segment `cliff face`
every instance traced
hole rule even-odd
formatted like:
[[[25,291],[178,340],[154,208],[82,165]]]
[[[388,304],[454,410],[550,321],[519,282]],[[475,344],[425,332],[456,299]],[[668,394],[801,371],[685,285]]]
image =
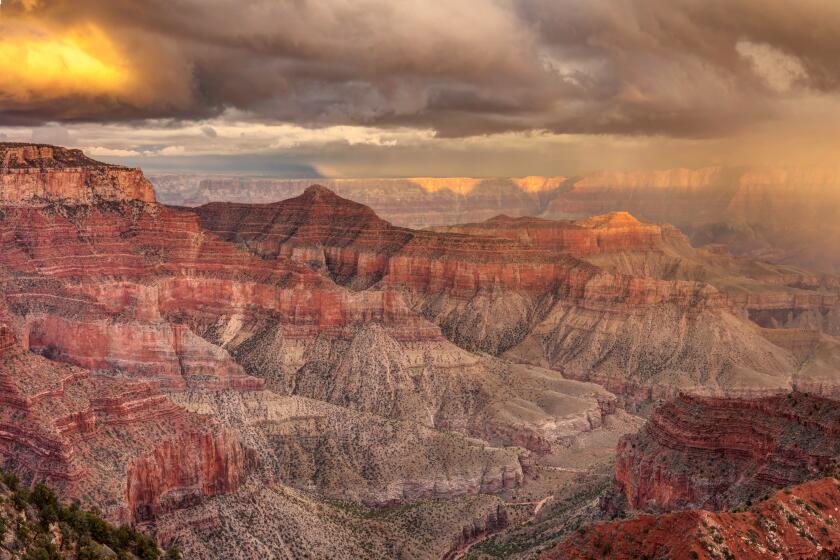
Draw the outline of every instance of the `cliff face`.
[[[640,433],[626,438],[619,443],[616,467],[616,482],[632,509],[668,511],[685,507],[721,509],[732,508],[747,500],[755,500],[771,490],[794,484],[833,470],[840,451],[840,405],[835,401],[801,393],[755,399],[725,399],[682,396],[656,410]]]
[[[21,144],[0,144],[0,204],[8,205],[83,204],[102,202],[138,201],[150,203],[156,201],[153,187],[145,178],[140,170],[103,164],[85,157],[81,151],[43,145]]]
[[[3,403],[0,419],[0,448],[5,468],[19,475],[26,484],[46,480],[67,496],[101,508],[107,516],[121,522],[147,521],[159,511],[190,505],[188,500],[171,498],[177,496],[205,497],[233,491],[246,472],[245,450],[235,433],[225,432],[209,418],[190,413],[172,403],[155,384],[93,376],[85,370],[51,361],[27,352],[17,344],[9,330],[0,329],[4,332],[5,351],[0,360],[0,399]]]
[[[777,558],[832,558],[840,552],[840,532],[835,513],[840,503],[840,483],[835,478],[826,478],[800,485],[774,495],[745,511],[736,513],[714,513],[706,511],[687,511],[658,516],[643,515],[631,520],[591,525],[541,556],[543,560],[556,560],[640,558],[691,558],[704,559],[723,558],[752,559]]]
[[[151,521],[164,513],[200,503],[205,497],[236,492],[246,471],[247,454],[236,434],[224,430],[215,434],[206,432],[179,434],[177,439],[163,442],[148,453],[133,460],[128,467],[127,478],[127,503],[135,521]]]

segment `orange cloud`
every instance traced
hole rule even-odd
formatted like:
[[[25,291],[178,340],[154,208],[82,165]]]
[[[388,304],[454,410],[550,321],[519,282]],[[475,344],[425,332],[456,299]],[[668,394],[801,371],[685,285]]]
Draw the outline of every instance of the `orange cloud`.
[[[32,22],[8,19],[0,22],[0,102],[20,103],[30,101],[41,101],[71,96],[97,96],[104,95],[117,96],[131,90],[133,78],[129,65],[121,59],[116,48],[101,29],[91,24],[71,30],[55,32]]]

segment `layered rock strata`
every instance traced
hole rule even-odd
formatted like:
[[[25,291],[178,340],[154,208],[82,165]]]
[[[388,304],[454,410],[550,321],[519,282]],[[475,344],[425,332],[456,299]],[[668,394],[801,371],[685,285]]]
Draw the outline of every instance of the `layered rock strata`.
[[[748,500],[754,501],[771,491],[834,471],[840,458],[840,406],[836,401],[800,393],[791,394],[757,399],[722,399],[683,395],[657,409],[640,432],[621,441],[617,449],[616,482],[631,509],[666,511],[688,507],[719,509],[733,508]]]
[[[0,420],[0,453],[4,468],[18,475],[25,484],[46,481],[68,497],[80,499],[89,505],[99,507],[108,517],[121,522],[139,522],[151,520],[157,514],[183,507],[207,497],[235,491],[253,459],[236,435],[206,417],[190,413],[172,403],[154,383],[93,376],[85,370],[51,361],[25,351],[16,344],[9,330],[2,328],[5,350],[0,358],[0,400],[3,404]]]
[[[204,227],[264,258],[287,256],[355,290],[368,293],[386,290],[400,292],[411,308],[439,326],[446,337],[461,348],[488,352],[560,371],[572,378],[595,381],[622,393],[631,404],[675,395],[678,390],[697,386],[719,391],[788,390],[795,366],[793,357],[761,337],[759,329],[734,314],[724,293],[702,282],[628,275],[604,270],[578,259],[556,247],[551,248],[516,237],[493,236],[446,232],[420,232],[390,226],[366,207],[341,198],[322,187],[312,187],[297,198],[252,209],[245,205],[212,204],[196,210]],[[619,251],[638,244],[648,248],[665,235],[660,227],[627,239],[626,230],[642,227],[626,215],[615,215],[574,227],[596,233],[592,246],[600,244],[608,251]]]
[[[135,200],[150,203],[155,202],[154,189],[140,170],[104,164],[87,158],[81,151],[45,145],[1,143],[0,148],[0,204],[7,205],[41,206],[48,204],[86,204]]]

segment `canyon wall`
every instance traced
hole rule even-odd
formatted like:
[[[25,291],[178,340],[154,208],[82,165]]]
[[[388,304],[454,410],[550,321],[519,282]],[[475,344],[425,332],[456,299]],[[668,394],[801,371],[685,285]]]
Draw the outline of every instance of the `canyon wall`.
[[[619,445],[616,466],[616,482],[631,509],[666,511],[687,507],[719,509],[733,508],[748,500],[754,501],[770,491],[833,472],[840,454],[840,405],[836,401],[802,393],[753,399],[711,398],[683,395],[657,409],[639,434],[623,439]]]
[[[21,144],[1,144],[0,149],[0,204],[9,205],[80,204],[134,200],[151,203],[155,201],[154,189],[140,170],[104,164],[87,158],[81,151],[43,145]]]

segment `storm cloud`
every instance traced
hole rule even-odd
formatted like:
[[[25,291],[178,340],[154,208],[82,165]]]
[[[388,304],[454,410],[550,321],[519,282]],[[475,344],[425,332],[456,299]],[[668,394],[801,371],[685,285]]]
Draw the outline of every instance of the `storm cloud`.
[[[430,129],[445,138],[531,130],[576,134],[662,135],[690,138],[722,136],[756,123],[785,117],[792,99],[836,96],[840,83],[840,6],[833,0],[687,0],[459,0],[455,2],[370,0],[6,0],[2,6],[0,47],[23,36],[35,46],[39,40],[74,45],[94,59],[88,62],[95,79],[33,81],[14,91],[0,79],[0,125],[36,124],[42,122],[135,122],[147,119],[202,120],[235,113],[239,119],[317,127],[352,125]]]

